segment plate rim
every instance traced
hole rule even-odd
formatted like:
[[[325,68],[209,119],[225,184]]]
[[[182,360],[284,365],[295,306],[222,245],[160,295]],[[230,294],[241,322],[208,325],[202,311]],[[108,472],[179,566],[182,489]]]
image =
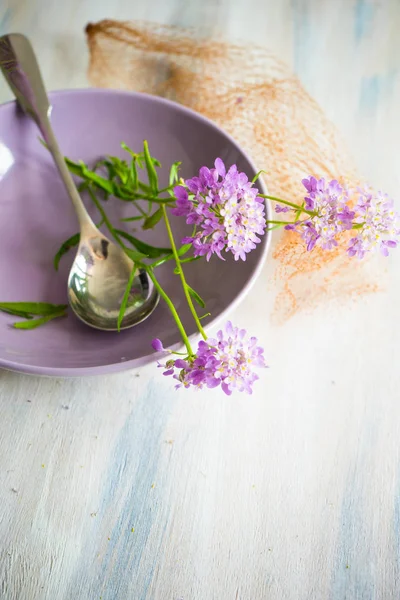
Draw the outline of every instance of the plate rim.
[[[163,357],[164,353],[152,352],[141,357],[125,361],[104,365],[76,367],[49,367],[37,365],[28,365],[0,358],[0,368],[29,375],[68,378],[116,373],[142,367],[154,362]],[[54,90],[48,93],[51,106],[53,97],[73,95],[120,95],[133,98],[144,98],[151,102],[168,106],[215,129],[227,139],[245,158],[254,172],[258,172],[255,163],[251,157],[233,137],[215,122],[194,110],[169,99],[147,93],[121,89],[86,87],[88,88],[74,88]],[[216,317],[207,324],[208,329],[215,328],[232,312],[237,308],[252,289],[264,266],[271,242],[272,234],[267,231],[264,235],[264,242],[262,251],[253,273],[247,284],[227,307]],[[11,100],[0,105],[0,111],[17,104],[17,100]],[[258,187],[262,193],[267,194],[268,190],[261,177],[258,181]],[[265,204],[267,219],[271,212],[271,202],[265,198]],[[190,341],[194,342],[200,338],[200,333],[195,333],[189,336]],[[182,343],[179,342],[169,348],[176,350],[182,347]]]

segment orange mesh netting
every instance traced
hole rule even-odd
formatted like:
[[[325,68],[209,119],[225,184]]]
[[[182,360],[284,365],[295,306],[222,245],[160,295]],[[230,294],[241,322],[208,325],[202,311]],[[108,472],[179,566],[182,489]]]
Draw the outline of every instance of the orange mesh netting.
[[[134,90],[160,95],[186,105],[213,120],[235,138],[250,153],[258,168],[268,171],[267,183],[270,194],[301,203],[302,190],[301,179],[308,174],[330,178],[348,178],[354,181],[356,175],[337,131],[285,64],[263,48],[234,45],[216,39],[199,39],[193,31],[146,23],[132,23],[107,20],[88,25],[86,31],[90,53],[89,80],[95,86]],[[315,249],[310,253],[306,252],[303,241],[296,234],[286,232],[274,235],[273,255],[275,266],[274,283],[276,287],[275,318],[280,323],[300,309],[309,308],[327,299],[349,297],[377,290],[369,266],[346,257],[343,247],[330,252]]]

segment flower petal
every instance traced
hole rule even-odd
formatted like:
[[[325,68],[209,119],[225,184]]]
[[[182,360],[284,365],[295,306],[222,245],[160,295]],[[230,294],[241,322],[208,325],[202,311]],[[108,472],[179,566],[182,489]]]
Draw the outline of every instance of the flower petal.
[[[160,339],[156,338],[154,338],[151,344],[153,349],[157,352],[165,351],[165,350],[162,343]]]

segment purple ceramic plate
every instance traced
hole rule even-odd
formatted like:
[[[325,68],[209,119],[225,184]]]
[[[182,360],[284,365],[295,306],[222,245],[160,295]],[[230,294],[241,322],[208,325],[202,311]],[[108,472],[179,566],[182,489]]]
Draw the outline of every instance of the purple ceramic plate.
[[[67,303],[66,282],[75,251],[63,257],[59,271],[55,272],[52,263],[54,255],[62,242],[78,230],[76,217],[50,156],[38,141],[38,131],[34,123],[20,112],[14,102],[0,106],[0,301],[44,301],[54,303]],[[159,98],[141,94],[97,89],[59,91],[51,94],[53,126],[64,154],[75,160],[81,159],[90,164],[105,154],[124,156],[119,144],[122,140],[134,149],[141,149],[143,139],[148,139],[151,150],[166,168],[161,170],[161,183],[167,185],[168,171],[172,162],[179,160],[183,162],[182,177],[192,177],[202,165],[211,166],[218,155],[229,165],[234,163],[252,179],[256,171],[254,165],[233,139],[208,120],[182,106]],[[132,329],[119,333],[98,331],[85,326],[70,312],[67,318],[55,320],[33,331],[14,330],[10,327],[13,317],[0,312],[0,367],[33,374],[61,376],[77,376],[118,371],[147,364],[154,358],[150,340],[160,337],[166,347],[180,343],[179,333],[162,300],[155,311],[146,321]],[[214,257],[208,264],[205,260],[194,262],[187,271],[189,282],[203,297],[212,316],[206,325],[215,324],[243,299],[260,271],[267,252],[268,240],[266,236],[245,262],[228,259],[224,262]],[[172,272],[172,264],[161,266],[160,279],[181,313],[188,333],[196,334],[177,279]],[[113,220],[134,214],[130,204],[111,198],[108,211]],[[139,233],[145,240],[156,245],[169,246],[163,225],[159,224],[154,231]],[[173,226],[178,238],[188,235],[189,229],[182,218],[173,217]],[[94,219],[98,220],[97,212],[90,210]]]

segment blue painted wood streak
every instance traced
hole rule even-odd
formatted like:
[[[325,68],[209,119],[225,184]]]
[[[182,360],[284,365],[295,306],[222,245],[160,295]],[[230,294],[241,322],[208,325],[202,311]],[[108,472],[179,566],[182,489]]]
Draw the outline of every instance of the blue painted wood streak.
[[[374,3],[369,0],[357,0],[354,11],[355,11],[354,20],[354,35],[356,42],[360,42],[363,38],[369,35],[372,30],[376,8]]]
[[[363,77],[361,81],[360,92],[360,110],[368,112],[374,112],[379,104],[382,83],[381,76],[375,75],[371,77]]]
[[[393,554],[395,558],[394,579],[396,583],[398,596],[396,597],[400,597],[400,462],[398,462],[397,472],[397,476],[395,488],[394,504],[393,513],[393,543],[394,547],[393,550]]]
[[[372,540],[366,524],[363,517],[365,505],[362,482],[359,481],[360,474],[358,466],[354,468],[347,481],[342,502],[340,520],[340,532],[335,563],[333,569],[330,600],[373,600],[375,596],[375,581],[373,565],[371,558],[372,551],[371,544]],[[360,539],[364,539],[363,544],[359,544]]]
[[[9,7],[2,11],[0,7],[0,35],[4,35],[8,33],[10,33],[10,26],[12,14],[12,11],[10,7]]]
[[[164,539],[167,520],[160,513],[163,495],[163,485],[168,474],[166,469],[159,471],[160,452],[165,448],[163,433],[174,402],[174,393],[169,391],[163,395],[159,384],[150,382],[146,390],[134,407],[119,435],[112,451],[107,469],[104,474],[100,505],[96,516],[92,521],[92,530],[82,551],[78,569],[69,584],[70,598],[80,589],[81,598],[109,600],[132,598],[136,600],[145,600],[159,559],[159,551]],[[151,547],[152,561],[138,574],[151,530],[156,521],[157,527],[156,543]],[[104,524],[109,522],[113,523],[110,531]],[[89,571],[92,577],[86,577]]]
[[[302,0],[291,0],[291,4],[293,16],[293,23],[292,27],[293,33],[293,60],[294,70],[298,76],[306,82],[308,73],[309,56],[312,51],[311,43],[313,39],[308,7]]]
[[[366,480],[369,462],[375,448],[378,425],[377,421],[366,424],[362,432],[356,455],[350,464],[344,488],[340,514],[339,531],[336,549],[336,555],[331,584],[331,591],[330,600],[376,600],[377,582],[377,573],[375,567],[377,550],[373,543],[376,536],[373,523],[368,515],[367,508],[369,504],[368,487]]]
[[[382,96],[386,102],[390,99],[393,93],[396,81],[398,77],[398,69],[391,69],[388,73],[378,74],[368,77],[364,77],[361,79],[360,90],[360,96],[359,103],[360,111],[371,113],[382,107]]]

